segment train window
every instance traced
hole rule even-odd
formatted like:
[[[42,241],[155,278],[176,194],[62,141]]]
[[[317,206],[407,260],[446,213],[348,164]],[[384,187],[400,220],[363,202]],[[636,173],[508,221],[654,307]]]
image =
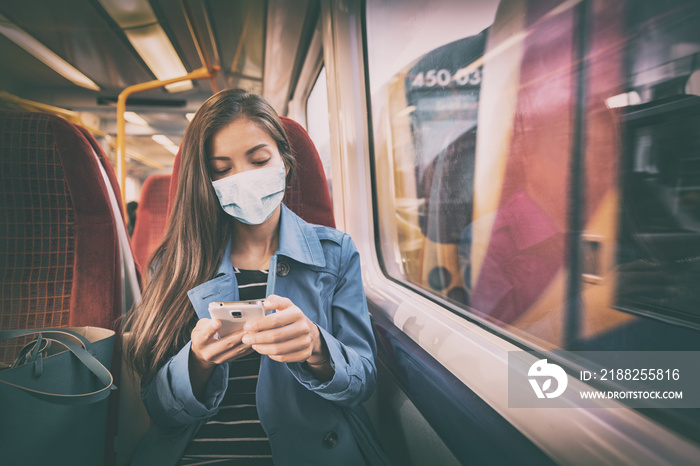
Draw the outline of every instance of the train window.
[[[329,189],[332,197],[332,177],[330,151],[330,130],[328,118],[328,100],[325,67],[322,67],[315,83],[311,90],[307,101],[306,110],[307,130],[310,137],[316,146],[322,161]]]
[[[700,64],[700,6],[689,0],[665,4],[648,0],[620,2],[457,1],[390,1],[365,3],[366,58],[372,115],[378,245],[386,275],[438,298],[458,312],[478,317],[544,348],[606,348],[671,349],[690,340],[670,328],[700,327],[700,157]],[[667,335],[665,339],[648,339],[649,334]]]

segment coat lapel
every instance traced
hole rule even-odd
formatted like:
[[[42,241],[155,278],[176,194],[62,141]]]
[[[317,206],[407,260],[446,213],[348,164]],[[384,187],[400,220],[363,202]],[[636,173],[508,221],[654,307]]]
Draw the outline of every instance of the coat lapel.
[[[199,318],[211,318],[208,309],[209,302],[228,301],[237,301],[239,297],[238,286],[237,282],[230,259],[231,245],[231,241],[229,240],[215,278],[204,283],[188,291],[188,296]]]

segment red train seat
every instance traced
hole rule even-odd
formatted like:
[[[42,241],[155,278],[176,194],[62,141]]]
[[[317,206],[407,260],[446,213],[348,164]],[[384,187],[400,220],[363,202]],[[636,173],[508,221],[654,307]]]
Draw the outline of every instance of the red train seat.
[[[150,257],[162,240],[165,232],[167,218],[168,198],[171,174],[158,174],[149,176],[143,185],[136,214],[136,221],[133,233],[132,240],[136,259],[141,266],[145,268]]]
[[[0,111],[0,257],[0,274],[3,280],[0,295],[0,327],[7,330],[43,327],[94,326],[112,328],[122,309],[119,244],[109,197],[97,159],[90,144],[76,127],[59,117],[40,113]],[[14,348],[0,345],[0,361],[7,362],[14,353]]]
[[[126,313],[134,303],[140,301],[141,279],[141,272],[140,265],[136,260],[133,245],[129,237],[124,216],[124,211],[121,201],[121,190],[112,164],[93,135],[84,127],[76,126],[88,141],[100,163],[101,169],[112,207],[114,218],[122,220],[115,222],[121,255],[123,272],[122,295],[122,314]]]

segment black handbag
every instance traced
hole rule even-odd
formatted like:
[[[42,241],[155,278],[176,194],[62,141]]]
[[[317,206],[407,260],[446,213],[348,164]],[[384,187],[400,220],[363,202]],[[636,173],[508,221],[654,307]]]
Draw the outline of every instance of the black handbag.
[[[115,331],[94,327],[0,331],[0,340],[36,334],[36,338],[21,349],[14,363],[8,368],[0,370],[0,462],[7,466],[38,464],[102,465],[103,461],[107,423],[108,397],[114,388],[112,375],[109,370],[112,359]]]

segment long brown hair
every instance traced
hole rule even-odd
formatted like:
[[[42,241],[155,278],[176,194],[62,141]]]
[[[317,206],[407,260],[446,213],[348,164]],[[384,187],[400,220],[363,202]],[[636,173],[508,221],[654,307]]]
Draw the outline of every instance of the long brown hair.
[[[196,323],[197,317],[187,295],[187,291],[213,278],[220,263],[232,230],[232,219],[221,207],[212,186],[207,161],[212,137],[220,130],[239,118],[245,118],[265,129],[276,142],[284,163],[289,170],[288,181],[295,171],[295,162],[282,125],[273,108],[260,96],[238,89],[221,91],[207,100],[196,113],[184,134],[178,184],[172,210],[168,222],[164,238],[147,265],[153,272],[148,285],[144,291],[140,306],[127,317],[124,328],[131,331],[131,339],[124,349],[126,359],[145,380],[152,378],[160,367],[190,339],[190,334]]]

